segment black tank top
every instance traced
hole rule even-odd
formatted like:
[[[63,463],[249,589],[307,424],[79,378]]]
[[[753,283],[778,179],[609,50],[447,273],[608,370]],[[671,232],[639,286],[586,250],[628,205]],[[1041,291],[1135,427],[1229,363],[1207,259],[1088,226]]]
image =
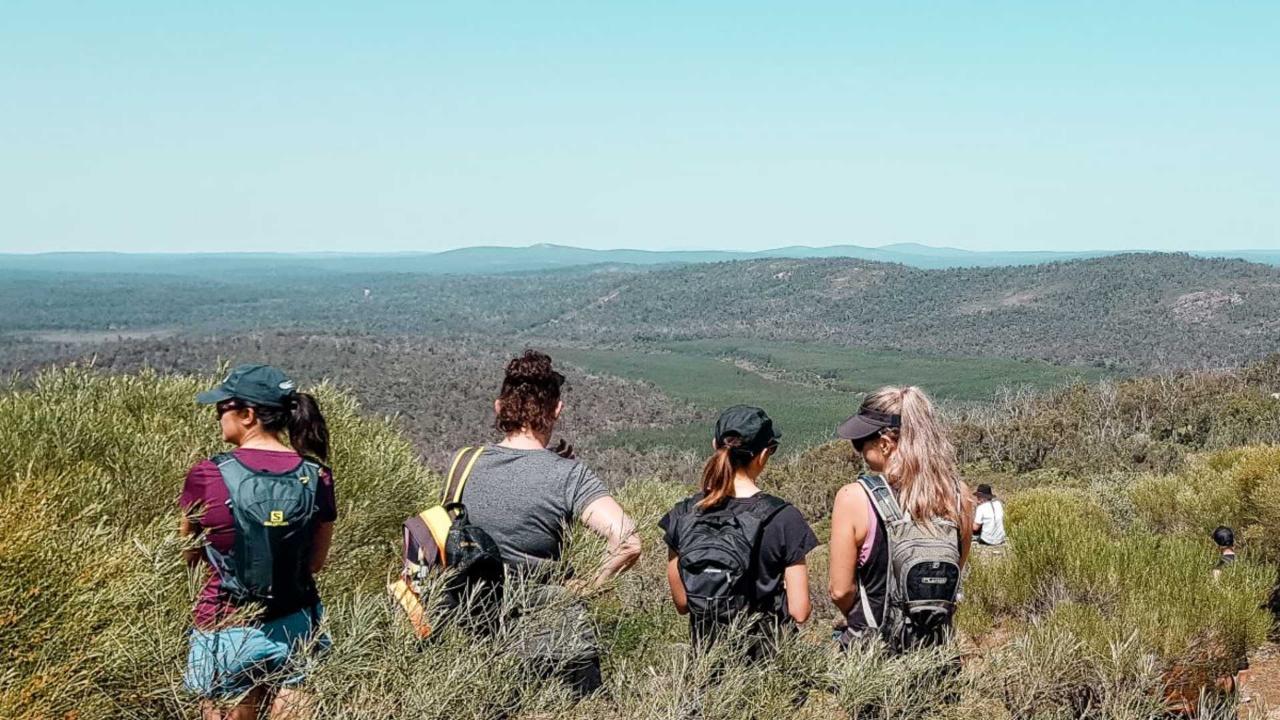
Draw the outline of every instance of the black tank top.
[[[888,541],[885,521],[879,514],[871,500],[867,498],[868,505],[877,518],[877,524],[869,558],[866,564],[855,569],[859,598],[846,618],[848,627],[855,631],[865,630],[871,627],[864,614],[864,606],[869,606],[878,626],[883,623],[885,612],[887,582],[889,577],[889,564]]]

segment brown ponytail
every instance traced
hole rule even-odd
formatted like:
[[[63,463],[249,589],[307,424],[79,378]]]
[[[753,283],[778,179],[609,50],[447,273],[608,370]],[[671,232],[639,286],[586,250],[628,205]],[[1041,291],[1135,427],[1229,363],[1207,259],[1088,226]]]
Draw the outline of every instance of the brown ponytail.
[[[315,397],[307,393],[296,393],[291,395],[286,406],[281,408],[263,407],[248,405],[254,408],[258,418],[264,429],[275,434],[287,433],[290,446],[301,455],[312,457],[327,462],[329,451],[329,433],[326,422]]]
[[[742,446],[742,438],[732,435],[725,438],[718,446],[715,452],[707,461],[703,469],[701,487],[704,497],[697,504],[698,510],[705,510],[716,507],[727,499],[733,496],[736,471],[750,464],[756,455]]]
[[[498,429],[507,434],[526,430],[538,435],[550,435],[556,419],[556,411],[561,395],[561,387],[565,380],[562,374],[554,370],[550,356],[528,348],[521,356],[513,359],[508,363],[499,398],[499,407],[495,424]]]

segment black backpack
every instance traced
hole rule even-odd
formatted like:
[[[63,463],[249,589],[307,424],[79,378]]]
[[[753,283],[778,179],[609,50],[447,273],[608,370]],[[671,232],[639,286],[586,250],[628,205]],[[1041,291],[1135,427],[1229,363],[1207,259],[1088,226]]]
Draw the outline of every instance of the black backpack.
[[[264,608],[263,620],[279,617],[316,605],[318,597],[310,565],[317,510],[316,497],[322,471],[320,463],[304,459],[292,470],[282,473],[272,473],[250,469],[229,452],[212,457],[228,490],[228,505],[233,517],[235,536],[232,552],[224,555],[206,543],[207,556],[220,576],[220,592],[236,605],[258,604]]]
[[[439,621],[454,618],[479,630],[491,628],[501,601],[505,572],[503,559],[497,544],[487,532],[471,523],[461,499],[472,469],[484,450],[483,446],[464,448],[456,453],[448,473],[440,504],[404,521],[402,568],[400,576],[387,587],[392,599],[407,615],[417,636],[422,639],[430,637]],[[429,615],[428,588],[441,572],[445,579],[439,610],[443,611],[438,618]]]
[[[687,598],[694,639],[712,636],[721,628],[747,612],[774,614],[778,612],[777,601],[781,595],[771,598],[755,598],[753,567],[759,552],[759,544],[765,525],[789,504],[779,498],[761,492],[748,508],[731,509],[729,501],[707,511],[696,508],[697,497],[686,500],[677,516],[680,527],[678,533],[678,568]]]

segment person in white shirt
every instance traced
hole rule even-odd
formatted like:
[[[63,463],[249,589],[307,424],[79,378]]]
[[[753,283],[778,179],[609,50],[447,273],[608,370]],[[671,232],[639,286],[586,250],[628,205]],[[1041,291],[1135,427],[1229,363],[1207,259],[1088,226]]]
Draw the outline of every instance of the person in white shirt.
[[[973,530],[975,537],[981,544],[995,546],[1004,544],[1006,539],[1004,524],[1004,508],[1002,502],[994,497],[990,485],[986,484],[979,484],[975,494],[979,503],[976,509]]]

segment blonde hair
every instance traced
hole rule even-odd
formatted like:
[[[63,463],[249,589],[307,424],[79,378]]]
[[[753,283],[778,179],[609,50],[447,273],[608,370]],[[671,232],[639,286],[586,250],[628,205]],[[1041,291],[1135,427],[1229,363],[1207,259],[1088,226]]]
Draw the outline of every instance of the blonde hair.
[[[881,434],[896,440],[896,449],[890,457],[885,468],[885,476],[895,490],[901,506],[918,522],[942,517],[963,527],[962,505],[967,497],[957,474],[955,450],[936,414],[933,404],[925,392],[916,386],[882,388],[864,399],[862,407],[901,417],[901,427],[883,430]]]

